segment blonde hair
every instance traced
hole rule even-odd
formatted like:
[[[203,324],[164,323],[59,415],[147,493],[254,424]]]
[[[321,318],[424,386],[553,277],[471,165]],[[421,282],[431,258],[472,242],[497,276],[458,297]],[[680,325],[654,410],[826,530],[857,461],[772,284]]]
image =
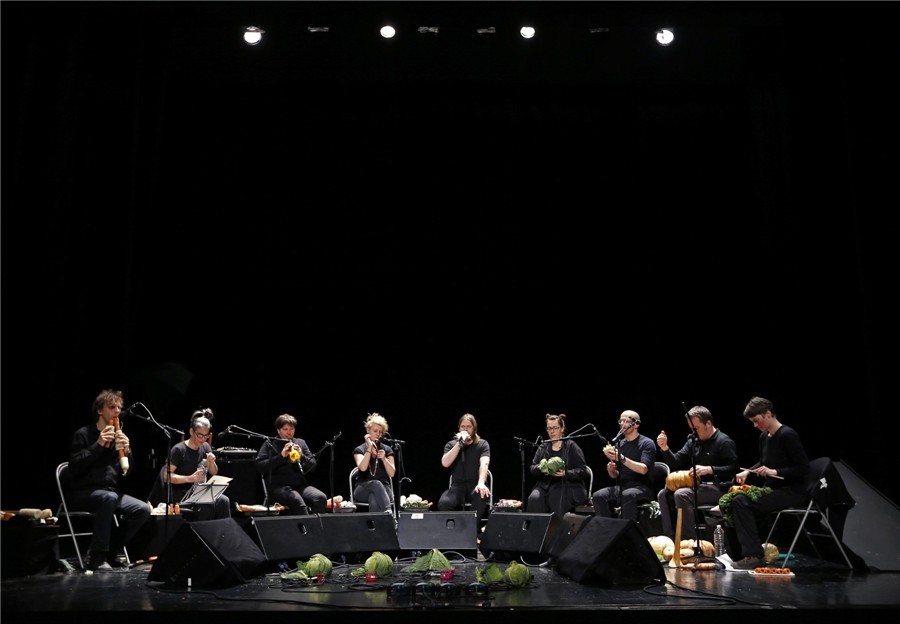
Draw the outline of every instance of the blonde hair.
[[[364,424],[366,430],[369,430],[372,425],[378,425],[382,427],[384,432],[387,432],[389,427],[387,421],[383,416],[376,412],[374,412],[369,414]]]

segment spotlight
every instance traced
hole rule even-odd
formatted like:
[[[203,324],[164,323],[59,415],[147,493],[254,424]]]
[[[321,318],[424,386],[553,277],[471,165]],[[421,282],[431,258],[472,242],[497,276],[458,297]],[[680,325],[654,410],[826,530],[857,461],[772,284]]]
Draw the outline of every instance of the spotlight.
[[[260,43],[263,35],[265,31],[262,29],[254,26],[250,26],[245,28],[243,35],[244,41],[249,45],[256,45]]]
[[[662,28],[656,32],[656,40],[659,45],[666,46],[670,45],[674,39],[674,32],[670,29],[666,28]]]
[[[523,38],[528,39],[535,37],[535,31],[534,27],[528,26],[524,26],[520,28],[520,34]]]
[[[389,25],[381,27],[380,32],[381,36],[386,39],[389,39],[394,37],[396,33],[395,28]]]

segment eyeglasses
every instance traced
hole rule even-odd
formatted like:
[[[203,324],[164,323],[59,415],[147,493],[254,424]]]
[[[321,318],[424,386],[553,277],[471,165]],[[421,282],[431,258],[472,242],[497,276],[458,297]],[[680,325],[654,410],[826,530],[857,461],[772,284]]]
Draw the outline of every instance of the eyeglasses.
[[[629,419],[622,419],[618,421],[618,424],[623,425],[628,424],[632,424],[630,423],[634,422]]]
[[[212,437],[212,433],[205,433],[195,432],[195,435],[203,439],[208,439]]]
[[[560,430],[562,428],[559,426],[553,426],[551,427],[547,427],[546,430],[547,431],[549,432],[556,431]]]

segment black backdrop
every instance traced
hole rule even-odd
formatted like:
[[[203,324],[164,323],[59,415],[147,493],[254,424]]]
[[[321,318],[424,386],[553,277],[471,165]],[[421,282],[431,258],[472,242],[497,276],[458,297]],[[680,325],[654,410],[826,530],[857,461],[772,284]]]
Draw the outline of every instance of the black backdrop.
[[[2,508],[56,506],[52,474],[100,388],[122,388],[164,424],[182,429],[197,406],[213,408],[217,433],[230,424],[269,434],[278,413],[291,412],[315,451],[336,435],[334,492],[347,496],[346,478],[367,411],[382,412],[403,444],[404,491],[436,500],[447,481],[438,459],[462,412],[473,412],[492,447],[497,497],[520,498],[522,458],[513,437],[537,438],[546,412],[567,413],[571,430],[590,422],[610,438],[621,410],[637,409],[651,438],[664,428],[679,447],[687,433],[680,403],[707,405],[739,446],[744,463],[756,458],[756,435],[740,412],[754,394],[772,398],[783,421],[799,430],[811,454],[846,461],[896,501],[887,395],[894,334],[889,293],[891,178],[895,175],[897,126],[887,88],[897,60],[883,3],[805,3],[77,3],[3,2]],[[135,418],[124,422],[137,453],[132,492],[143,497],[167,442],[159,430]],[[268,31],[264,44],[250,49],[239,42],[239,27],[256,21]],[[678,39],[669,49],[653,45],[651,32],[662,23],[674,26]],[[521,14],[538,24],[539,36],[526,43],[512,31]],[[401,35],[387,43],[373,34],[382,17],[395,19]],[[597,476],[603,474],[598,438],[580,440]],[[216,446],[257,446],[256,441],[217,436]],[[316,483],[329,491],[327,450]],[[441,25],[438,36],[413,33],[419,25]],[[474,26],[495,25],[492,36],[476,37]],[[331,33],[310,34],[307,25],[330,25]]]

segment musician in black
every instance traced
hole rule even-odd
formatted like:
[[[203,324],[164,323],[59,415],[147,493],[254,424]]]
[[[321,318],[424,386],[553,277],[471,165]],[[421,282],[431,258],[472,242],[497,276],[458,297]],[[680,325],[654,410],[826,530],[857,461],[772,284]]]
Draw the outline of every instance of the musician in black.
[[[668,435],[662,430],[655,439],[660,451],[660,457],[669,467],[671,471],[685,470],[689,472],[695,470],[701,482],[697,484],[696,501],[693,486],[681,487],[671,491],[667,486],[657,493],[664,535],[675,538],[675,526],[673,514],[682,509],[682,539],[696,539],[696,520],[694,514],[694,505],[715,505],[732,482],[739,463],[735,442],[714,425],[712,413],[705,407],[697,405],[691,408],[687,413],[693,432],[680,450],[673,452],[668,445]]]
[[[278,436],[275,440],[267,439],[258,451],[255,463],[258,472],[265,478],[268,489],[267,506],[278,502],[286,508],[282,515],[302,515],[327,513],[327,497],[325,493],[308,483],[307,476],[317,468],[317,461],[304,439],[295,437],[297,420],[292,414],[282,414],[276,418],[275,425]]]
[[[458,420],[458,431],[452,439],[445,444],[440,464],[451,471],[451,485],[441,496],[438,502],[438,511],[462,510],[466,502],[470,503],[479,520],[484,519],[489,512],[490,489],[487,485],[487,478],[490,461],[490,447],[487,441],[479,436],[475,416],[467,413]]]
[[[390,512],[392,502],[390,492],[392,492],[391,481],[395,474],[394,454],[392,447],[381,442],[381,438],[388,430],[388,424],[385,418],[377,413],[370,413],[364,424],[366,432],[363,443],[354,449],[353,454],[358,470],[358,475],[353,494],[354,500],[367,503],[369,512]]]

